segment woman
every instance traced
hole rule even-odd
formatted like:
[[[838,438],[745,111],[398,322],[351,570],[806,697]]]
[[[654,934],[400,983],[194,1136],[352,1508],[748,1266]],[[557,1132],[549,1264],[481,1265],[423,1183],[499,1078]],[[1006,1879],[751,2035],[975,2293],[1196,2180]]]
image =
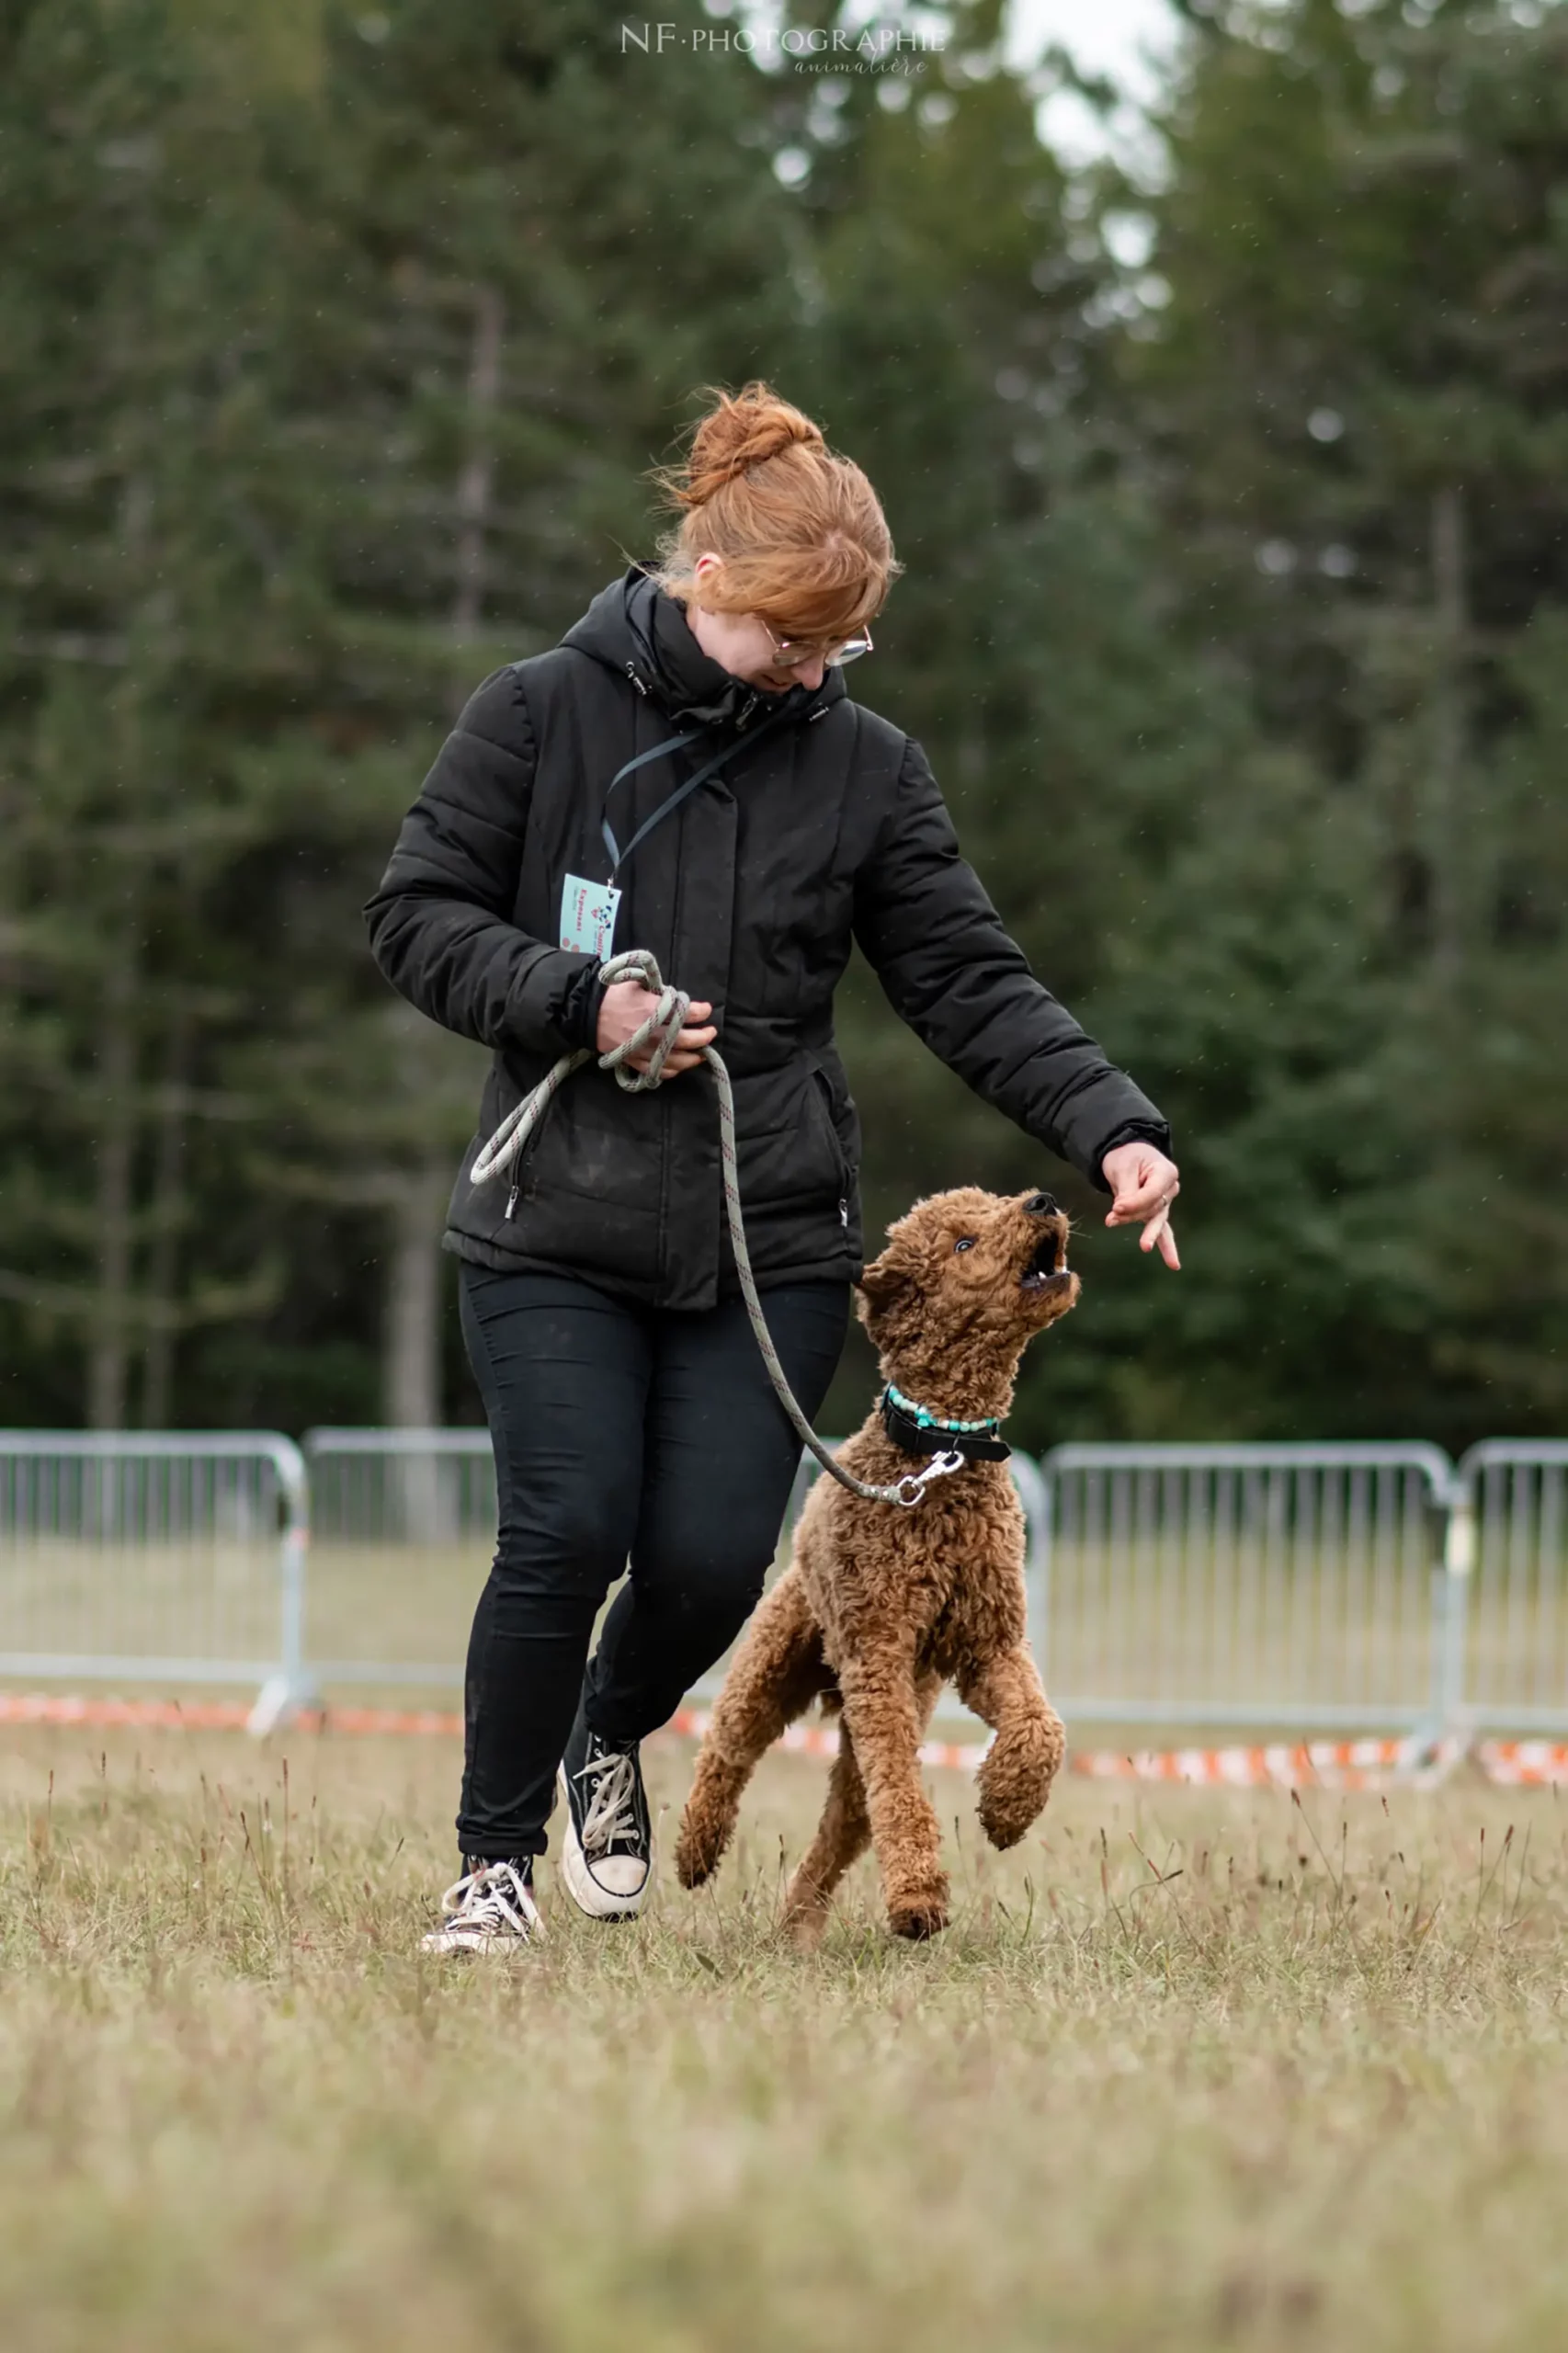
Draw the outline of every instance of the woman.
[[[453,1194],[444,1244],[460,1257],[461,1328],[493,1434],[499,1494],[499,1543],[469,1645],[459,1879],[429,1949],[483,1952],[513,1948],[537,1927],[531,1877],[557,1788],[566,1802],[562,1878],[583,1910],[608,1920],[640,1909],[653,1863],[638,1746],[729,1644],[759,1597],[801,1452],[768,1381],[740,1299],[722,1213],[716,1102],[710,1080],[687,1077],[717,1038],[733,1077],[745,1231],[769,1325],[794,1392],[814,1417],[835,1370],[861,1263],[858,1122],[833,1038],[833,991],[858,940],[900,1015],[977,1093],[1114,1197],[1107,1223],[1145,1222],[1142,1245],[1178,1264],[1167,1212],[1178,1186],[1164,1119],[1036,981],[965,863],[919,744],[848,698],[844,681],[900,568],[871,484],[801,413],[756,382],[701,419],[686,465],[661,478],[683,517],[650,570],[632,565],[549,653],[503,667],[478,688],[435,762],[367,913],[374,955],[392,983],[430,1017],[495,1050],[479,1123]],[[628,1040],[656,1002],[632,981],[604,987],[600,961],[635,945],[694,1001],[659,1086],[629,1094],[594,1063],[569,1080],[509,1175],[472,1187],[478,1146],[564,1051]],[[631,1571],[588,1659],[595,1617],[628,1562]]]

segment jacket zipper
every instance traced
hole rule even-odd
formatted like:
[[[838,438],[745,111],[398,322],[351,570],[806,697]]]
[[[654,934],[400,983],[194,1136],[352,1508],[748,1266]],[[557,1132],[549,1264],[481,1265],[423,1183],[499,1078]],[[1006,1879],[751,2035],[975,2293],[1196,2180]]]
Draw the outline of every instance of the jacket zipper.
[[[503,1222],[511,1222],[521,1196],[522,1176],[528,1171],[537,1144],[537,1128],[512,1165],[510,1185],[504,1212]]]
[[[851,1177],[849,1165],[834,1119],[831,1086],[826,1072],[813,1060],[812,1063],[812,1080],[820,1085],[824,1107],[838,1163],[842,1190],[838,1204],[841,1227],[847,1232]]]

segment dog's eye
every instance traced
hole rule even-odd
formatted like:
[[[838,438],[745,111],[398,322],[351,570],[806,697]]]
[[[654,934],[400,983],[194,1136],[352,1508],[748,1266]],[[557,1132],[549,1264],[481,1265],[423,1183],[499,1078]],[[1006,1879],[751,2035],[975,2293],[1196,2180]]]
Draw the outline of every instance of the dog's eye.
[[[975,1246],[975,1237],[968,1236],[960,1239],[954,1244],[955,1254],[970,1250]]]

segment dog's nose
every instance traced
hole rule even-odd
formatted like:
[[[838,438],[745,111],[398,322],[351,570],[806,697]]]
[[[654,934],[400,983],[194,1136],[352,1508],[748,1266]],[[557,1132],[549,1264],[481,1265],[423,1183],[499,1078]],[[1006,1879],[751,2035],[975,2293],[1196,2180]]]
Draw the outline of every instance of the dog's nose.
[[[1038,1216],[1053,1216],[1059,1214],[1059,1209],[1054,1198],[1048,1193],[1039,1192],[1032,1196],[1024,1205],[1026,1213]]]

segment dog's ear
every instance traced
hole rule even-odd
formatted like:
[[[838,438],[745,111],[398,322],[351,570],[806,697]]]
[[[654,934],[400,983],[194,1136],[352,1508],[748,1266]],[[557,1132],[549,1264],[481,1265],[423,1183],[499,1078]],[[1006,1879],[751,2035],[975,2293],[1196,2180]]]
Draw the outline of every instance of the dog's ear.
[[[914,1288],[911,1269],[894,1245],[884,1250],[879,1258],[866,1267],[858,1285],[857,1313],[869,1330],[882,1320]]]

